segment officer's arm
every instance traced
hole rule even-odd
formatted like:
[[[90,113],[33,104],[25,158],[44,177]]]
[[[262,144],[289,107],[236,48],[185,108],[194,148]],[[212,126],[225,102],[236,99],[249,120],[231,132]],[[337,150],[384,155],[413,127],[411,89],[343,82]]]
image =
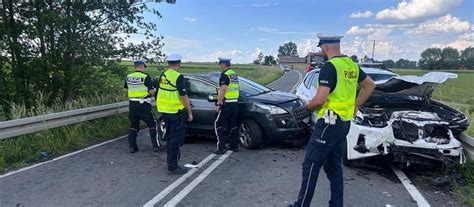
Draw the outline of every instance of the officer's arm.
[[[190,103],[189,98],[187,95],[183,95],[185,96],[180,96],[180,100],[183,105],[184,105],[186,109],[188,114],[192,114]]]
[[[222,85],[220,86],[218,98],[217,102],[218,106],[219,104],[223,104],[225,94],[227,90],[228,86],[224,84],[225,85]]]
[[[356,102],[356,107],[359,108],[370,96],[374,90],[376,86],[373,80],[368,76],[361,82],[360,83],[360,91],[357,97]]]
[[[310,110],[315,110],[321,107],[325,104],[327,99],[330,92],[330,87],[324,86],[319,86],[316,94],[310,102],[308,103],[307,108]]]

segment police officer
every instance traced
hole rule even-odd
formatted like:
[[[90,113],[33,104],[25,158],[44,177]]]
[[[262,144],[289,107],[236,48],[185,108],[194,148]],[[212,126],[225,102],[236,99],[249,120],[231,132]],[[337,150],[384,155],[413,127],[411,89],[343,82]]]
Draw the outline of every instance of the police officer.
[[[127,76],[123,87],[127,90],[129,102],[129,118],[131,125],[128,134],[128,138],[130,150],[130,153],[134,153],[138,151],[136,140],[139,129],[139,123],[141,119],[147,124],[154,153],[164,149],[165,149],[160,143],[157,138],[156,122],[151,112],[151,98],[155,92],[152,79],[148,74],[144,73],[146,66],[145,62],[141,60],[134,61],[135,68],[135,72],[131,73]]]
[[[318,45],[321,49],[321,53],[328,58],[328,62],[322,67],[319,76],[317,93],[307,105],[309,110],[314,110],[317,115],[318,119],[306,149],[306,152],[302,167],[302,182],[297,201],[291,206],[309,206],[315,190],[320,169],[323,165],[328,178],[330,182],[331,194],[331,198],[329,202],[329,206],[343,207],[343,174],[341,164],[346,137],[350,128],[350,121],[353,117],[355,112],[368,98],[376,85],[349,57],[341,55],[340,48],[340,40],[343,36],[330,36],[318,35],[320,40]],[[360,83],[361,89],[357,97],[357,87]]]
[[[219,84],[218,97],[216,105],[216,110],[218,113],[215,123],[215,130],[218,141],[217,144],[217,148],[214,153],[217,154],[224,154],[226,151],[226,137],[230,137],[229,144],[230,150],[236,152],[238,151],[239,138],[238,117],[238,112],[239,84],[238,75],[230,68],[231,64],[231,59],[227,58],[219,58],[219,64],[222,72],[219,80]]]
[[[189,99],[186,93],[184,77],[178,72],[181,66],[181,55],[177,54],[171,54],[166,58],[169,68],[160,76],[158,86],[157,104],[158,112],[162,114],[162,117],[168,130],[167,139],[167,162],[169,174],[183,174],[187,172],[187,169],[178,165],[178,161],[180,158],[180,147],[183,145],[185,137],[185,132],[184,123],[186,116],[185,108],[187,112],[187,121],[192,122],[193,118]]]

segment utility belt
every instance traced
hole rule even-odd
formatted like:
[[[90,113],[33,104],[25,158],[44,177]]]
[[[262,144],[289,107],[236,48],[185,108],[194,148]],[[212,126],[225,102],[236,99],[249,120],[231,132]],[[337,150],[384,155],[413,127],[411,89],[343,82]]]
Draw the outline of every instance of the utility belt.
[[[224,103],[238,103],[238,99],[234,99],[226,100],[225,98]]]
[[[336,125],[336,120],[337,120],[339,116],[333,111],[335,110],[330,109],[326,109],[324,113],[324,117],[321,118],[324,118],[324,122],[327,124],[332,125]]]
[[[138,102],[141,104],[146,103],[151,104],[151,98],[129,98],[129,101]]]

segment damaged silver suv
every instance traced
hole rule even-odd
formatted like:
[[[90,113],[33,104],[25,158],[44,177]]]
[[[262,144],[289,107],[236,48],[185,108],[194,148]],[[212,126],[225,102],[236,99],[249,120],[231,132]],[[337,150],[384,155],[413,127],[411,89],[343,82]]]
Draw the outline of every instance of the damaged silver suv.
[[[362,68],[376,83],[376,88],[373,94],[365,104],[360,108],[352,122],[351,129],[347,137],[346,154],[343,162],[346,166],[350,166],[353,160],[382,155],[388,157],[395,162],[402,163],[408,165],[414,164],[429,165],[438,164],[449,165],[466,162],[459,136],[468,128],[468,120],[464,114],[450,107],[431,99],[433,92],[438,84],[443,83],[449,79],[457,78],[457,74],[442,72],[431,72],[421,76],[399,76],[391,71],[372,68]],[[296,90],[296,95],[307,101],[315,95],[316,89],[310,84],[305,85],[304,81]],[[305,76],[305,80],[312,77],[312,84],[316,82],[319,71],[313,71]],[[313,123],[317,117],[312,116]]]

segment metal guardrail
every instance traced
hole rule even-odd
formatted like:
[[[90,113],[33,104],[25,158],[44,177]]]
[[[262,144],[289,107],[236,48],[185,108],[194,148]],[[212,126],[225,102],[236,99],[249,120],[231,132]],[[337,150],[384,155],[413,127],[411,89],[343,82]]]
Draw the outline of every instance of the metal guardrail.
[[[101,118],[126,112],[129,110],[128,105],[129,105],[128,101],[116,103],[79,109],[75,110],[67,111],[32,117],[1,122],[0,123],[0,140],[26,134],[37,132],[48,129],[82,122],[95,119]]]
[[[462,142],[464,151],[466,156],[469,160],[474,160],[474,138],[470,136],[465,133],[462,133],[460,137]]]

